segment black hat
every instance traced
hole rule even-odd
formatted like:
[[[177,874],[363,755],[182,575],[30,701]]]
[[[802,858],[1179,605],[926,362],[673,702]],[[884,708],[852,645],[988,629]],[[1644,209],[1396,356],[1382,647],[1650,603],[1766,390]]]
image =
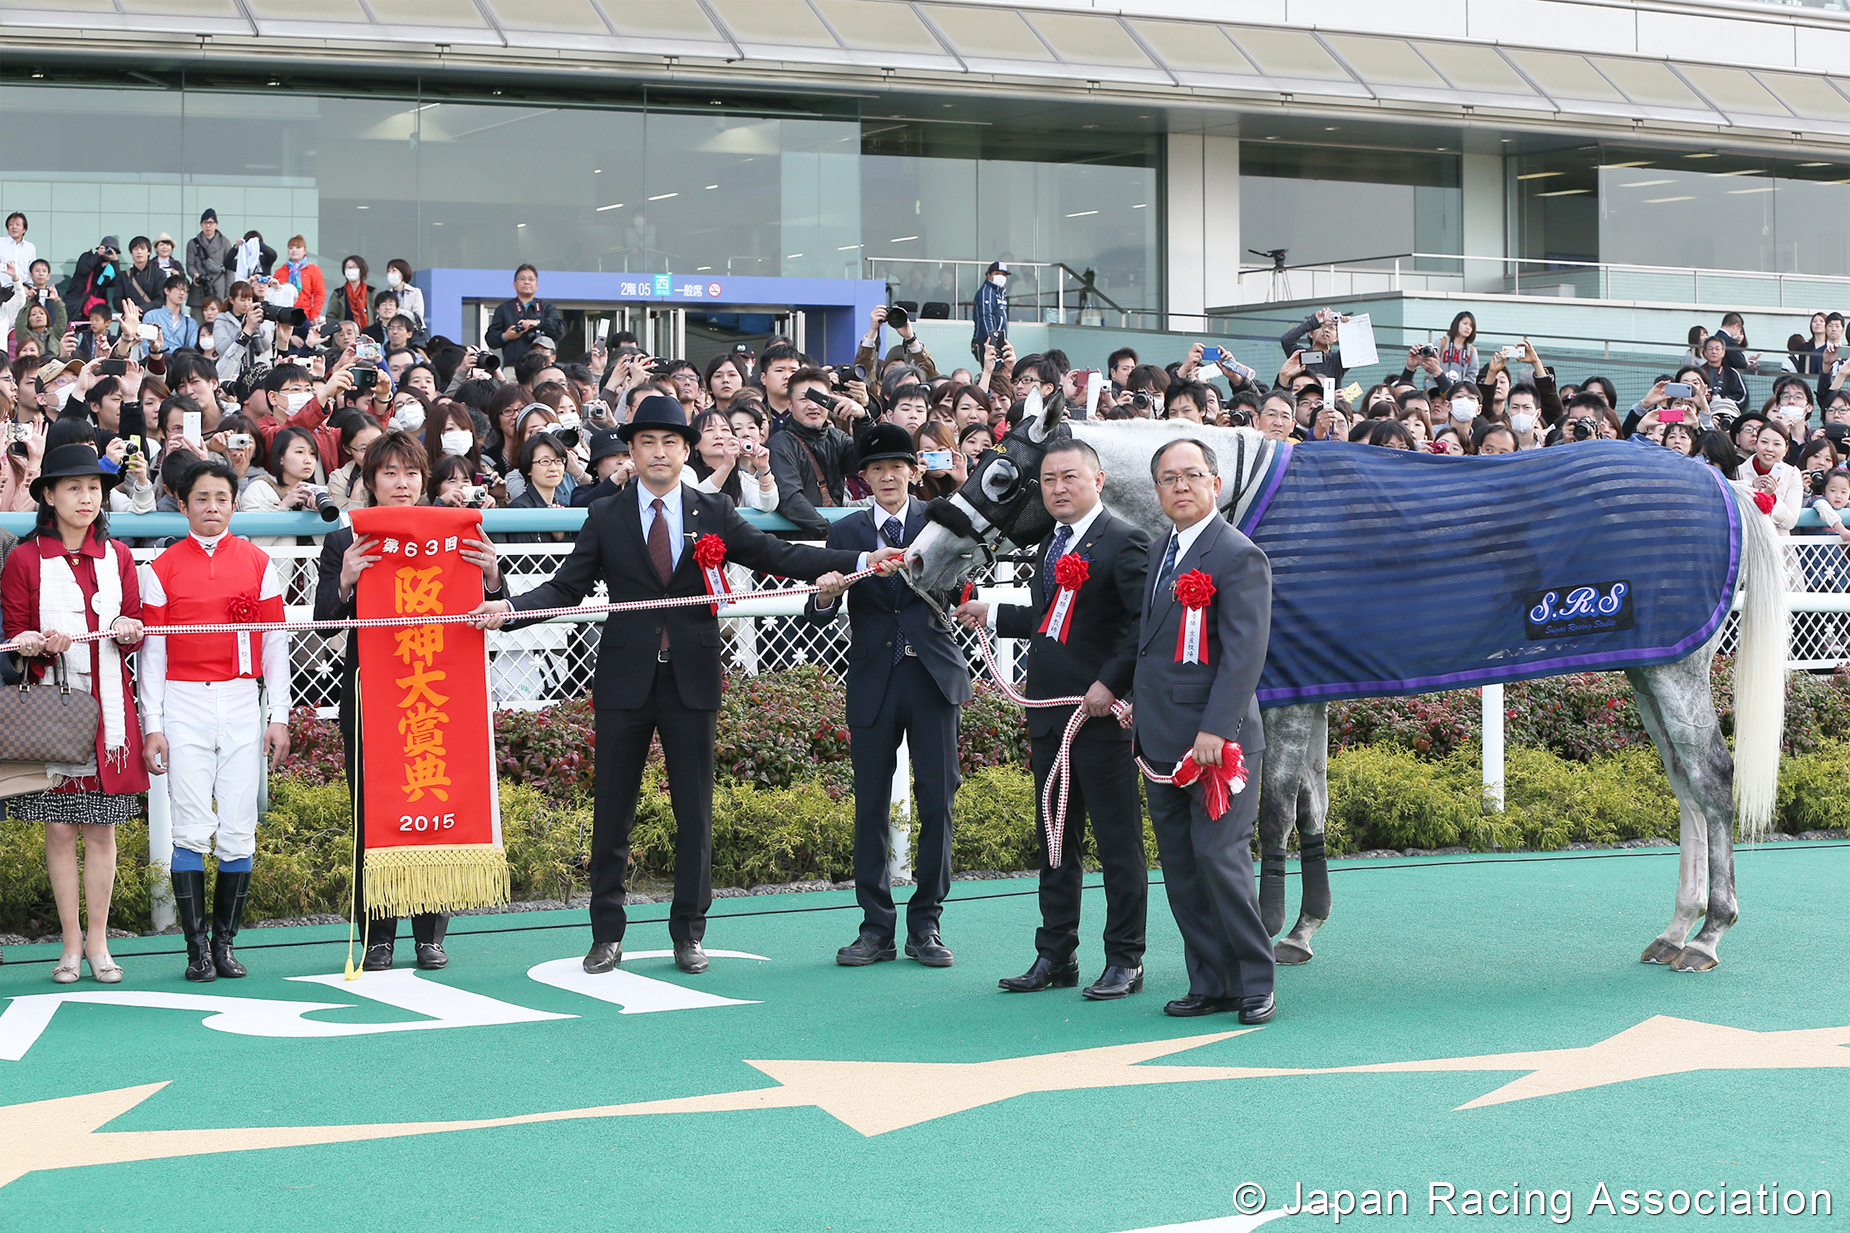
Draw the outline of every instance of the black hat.
[[[602,429],[592,434],[590,442],[590,461],[593,466],[602,458],[631,452],[619,429]]]
[[[654,394],[640,401],[629,420],[616,430],[622,442],[629,443],[638,430],[675,430],[692,445],[698,441],[699,434],[689,425],[684,409],[679,401],[666,395]]]
[[[110,251],[119,253],[121,248],[118,235],[105,235],[100,242],[100,247]]]
[[[202,213],[199,220],[202,225],[207,219],[215,222],[219,220],[214,208],[206,208]]]
[[[105,493],[119,481],[119,475],[106,470],[100,466],[97,451],[91,446],[72,442],[54,449],[45,457],[39,476],[31,483],[30,494],[35,501],[43,501],[45,487],[59,479],[94,475],[101,478]]]
[[[911,434],[898,424],[890,423],[879,423],[872,427],[861,440],[859,451],[859,466],[863,469],[872,462],[881,460],[898,459],[913,463],[917,462],[918,451]]]

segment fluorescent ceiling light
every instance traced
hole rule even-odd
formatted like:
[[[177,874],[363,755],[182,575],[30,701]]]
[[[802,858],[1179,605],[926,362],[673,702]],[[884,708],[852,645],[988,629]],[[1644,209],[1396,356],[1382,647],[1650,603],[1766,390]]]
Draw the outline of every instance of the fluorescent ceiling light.
[[[838,246],[837,251],[849,251],[860,248],[862,246],[858,243],[844,246]]]
[[[1804,162],[1797,165],[1804,168],[1813,168],[1829,166],[1829,162]]]
[[[1693,153],[1684,155],[1683,157],[1693,159],[1718,157],[1717,153],[1707,152]]]
[[[648,197],[648,201],[656,201],[673,198],[678,196],[678,192],[671,192],[667,193],[654,195]]]
[[[1519,181],[1523,181],[1544,178],[1566,174],[1565,171],[1545,171],[1520,174],[1516,177]]]
[[[1070,218],[1074,218],[1095,215],[1099,213],[1098,209],[1069,213],[1065,217]]]
[[[1735,190],[1728,190],[1728,195],[1738,195],[1770,192],[1774,191],[1773,186],[1765,186]]]
[[[602,212],[623,207],[624,203],[613,203],[613,204],[597,207],[594,212]]]
[[[1693,195],[1684,195],[1653,199],[1645,199],[1644,203],[1649,204],[1656,204],[1691,200],[1695,199]]]
[[[1719,173],[1716,174],[1727,176],[1758,175],[1766,174],[1766,169],[1745,169]]]
[[[1539,193],[1535,195],[1540,198],[1547,198],[1589,193],[1591,190],[1584,188],[1576,188],[1572,189],[1558,190],[1548,192]]]
[[[1603,168],[1624,168],[1646,166],[1653,160],[1636,160],[1624,162],[1608,163],[1598,165]]]
[[[1629,188],[1634,188],[1667,184],[1674,183],[1675,180],[1668,178],[1623,183],[1620,187]]]
[[[896,237],[889,241],[891,243],[898,243],[918,240],[920,237],[916,235],[902,237]]]

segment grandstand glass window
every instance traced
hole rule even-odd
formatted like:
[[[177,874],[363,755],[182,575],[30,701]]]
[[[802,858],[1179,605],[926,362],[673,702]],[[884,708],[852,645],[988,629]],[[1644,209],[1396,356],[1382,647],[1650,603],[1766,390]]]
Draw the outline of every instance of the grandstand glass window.
[[[1245,249],[1287,249],[1289,263],[1349,262],[1397,254],[1462,254],[1463,214],[1460,157],[1454,153],[1303,145],[1268,141],[1241,142],[1240,243]],[[1439,272],[1457,272],[1460,264],[1442,259],[1422,261],[1419,266]]]

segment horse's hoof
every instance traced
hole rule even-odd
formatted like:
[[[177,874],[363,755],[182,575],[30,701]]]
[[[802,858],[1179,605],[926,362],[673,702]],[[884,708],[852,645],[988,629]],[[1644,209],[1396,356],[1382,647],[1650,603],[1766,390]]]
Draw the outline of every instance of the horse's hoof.
[[[1679,952],[1680,948],[1666,941],[1660,937],[1648,945],[1641,956],[1641,962],[1649,964],[1670,964]]]
[[[1699,972],[1711,970],[1717,966],[1719,960],[1715,956],[1696,950],[1690,946],[1680,950],[1670,964],[1672,970],[1682,972]]]
[[[1279,940],[1274,946],[1275,963],[1279,965],[1294,966],[1306,963],[1313,957],[1313,952],[1309,947],[1287,940]]]

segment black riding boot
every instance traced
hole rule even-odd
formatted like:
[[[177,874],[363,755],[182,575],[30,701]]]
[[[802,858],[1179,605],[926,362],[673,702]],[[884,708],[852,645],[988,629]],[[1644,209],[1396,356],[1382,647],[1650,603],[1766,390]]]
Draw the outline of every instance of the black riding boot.
[[[239,929],[252,875],[250,871],[227,872],[221,868],[216,875],[213,910],[212,960],[218,975],[228,978],[240,978],[247,975],[247,970],[235,956],[233,942]]]
[[[205,897],[204,870],[173,870],[171,878],[177,916],[185,939],[187,950],[186,980],[197,982],[210,982],[216,979],[218,973],[213,960]]]

